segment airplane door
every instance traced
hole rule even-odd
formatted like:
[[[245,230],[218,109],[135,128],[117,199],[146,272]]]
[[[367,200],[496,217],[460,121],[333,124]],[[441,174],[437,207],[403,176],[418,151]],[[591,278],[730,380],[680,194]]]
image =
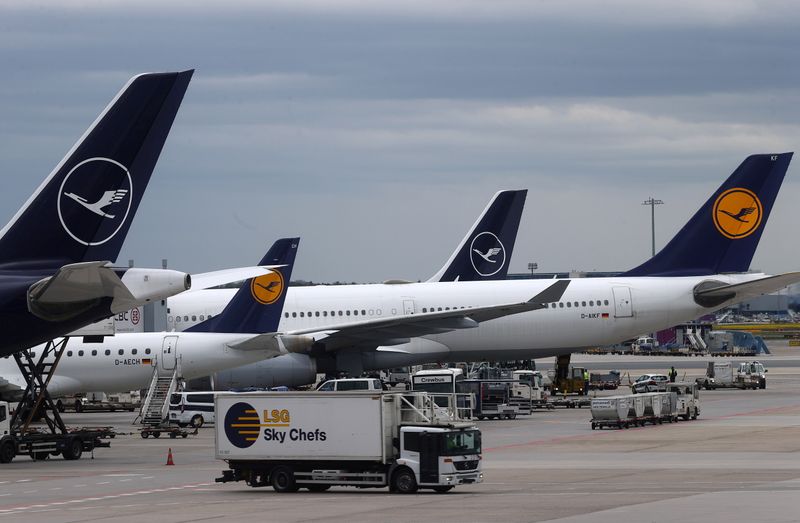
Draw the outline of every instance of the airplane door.
[[[163,340],[162,349],[162,354],[160,359],[161,363],[161,370],[171,370],[175,369],[176,361],[177,344],[178,336],[165,336]]]
[[[415,307],[414,300],[410,299],[405,299],[404,301],[403,299],[403,304],[404,314],[407,315],[414,314],[415,312]]]
[[[626,287],[613,287],[612,290],[614,299],[615,317],[621,318],[622,317],[633,317],[633,312],[632,301],[630,288]]]

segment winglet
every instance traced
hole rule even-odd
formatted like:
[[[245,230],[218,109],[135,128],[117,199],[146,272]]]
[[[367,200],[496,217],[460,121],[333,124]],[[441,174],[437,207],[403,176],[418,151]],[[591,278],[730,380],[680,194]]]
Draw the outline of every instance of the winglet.
[[[193,71],[150,73],[133,77],[123,88],[0,233],[0,268],[26,267],[55,269],[67,264],[95,260],[116,260],[185,93]]]
[[[507,275],[509,264],[513,251],[527,193],[527,190],[506,190],[497,192],[443,267],[427,281],[432,282],[505,280]]]
[[[748,156],[690,220],[657,255],[623,275],[625,276],[691,276],[747,272],[793,154],[789,152],[781,154],[761,154]]]
[[[274,269],[268,274],[246,281],[222,312],[217,316],[191,327],[186,331],[199,332],[244,333],[259,334],[277,332],[300,238],[284,238],[276,241],[258,265],[279,266],[284,267]]]

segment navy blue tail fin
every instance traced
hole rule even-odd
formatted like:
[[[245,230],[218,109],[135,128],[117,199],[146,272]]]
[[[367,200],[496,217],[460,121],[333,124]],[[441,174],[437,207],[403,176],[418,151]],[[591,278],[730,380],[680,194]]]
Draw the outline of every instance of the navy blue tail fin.
[[[507,190],[496,193],[481,215],[446,263],[428,282],[505,280],[516,239],[527,192],[527,190]]]
[[[131,79],[123,88],[0,233],[0,268],[31,267],[57,268],[65,264],[86,261],[116,260],[193,73],[191,71],[142,74]]]
[[[782,183],[793,153],[752,155],[745,160],[666,246],[651,259],[624,274],[628,276],[694,276],[747,271]]]
[[[276,241],[258,265],[283,265],[268,274],[246,281],[221,313],[210,319],[186,330],[192,332],[243,333],[259,334],[277,332],[283,310],[284,303],[300,238],[285,238]]]

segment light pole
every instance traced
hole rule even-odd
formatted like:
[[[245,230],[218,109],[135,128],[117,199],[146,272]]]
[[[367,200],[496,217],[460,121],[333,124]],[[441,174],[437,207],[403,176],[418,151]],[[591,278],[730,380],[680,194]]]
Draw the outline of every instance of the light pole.
[[[532,277],[534,273],[534,272],[538,267],[538,263],[534,262],[529,262],[528,264],[528,268],[531,272]]]
[[[654,210],[656,205],[665,204],[662,200],[655,199],[651,196],[650,198],[642,203],[642,205],[647,205],[651,206],[651,220],[652,242],[652,256],[655,256],[655,235],[654,214]]]

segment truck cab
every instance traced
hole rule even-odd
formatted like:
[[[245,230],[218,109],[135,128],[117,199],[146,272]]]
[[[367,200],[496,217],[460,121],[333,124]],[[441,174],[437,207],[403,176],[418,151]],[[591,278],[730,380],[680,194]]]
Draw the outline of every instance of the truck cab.
[[[666,384],[666,392],[673,393],[676,395],[676,415],[686,420],[695,419],[699,416],[700,410],[699,385],[694,382],[676,382]]]
[[[763,364],[757,361],[739,363],[738,376],[739,381],[745,386],[750,386],[754,388],[766,389],[766,370]]]
[[[420,488],[432,488],[438,492],[446,492],[457,484],[474,483],[480,481],[479,465],[481,457],[481,435],[479,430],[454,430],[442,427],[409,426],[400,428],[401,444],[397,465],[408,467],[415,473]],[[404,486],[398,485],[402,491]]]

